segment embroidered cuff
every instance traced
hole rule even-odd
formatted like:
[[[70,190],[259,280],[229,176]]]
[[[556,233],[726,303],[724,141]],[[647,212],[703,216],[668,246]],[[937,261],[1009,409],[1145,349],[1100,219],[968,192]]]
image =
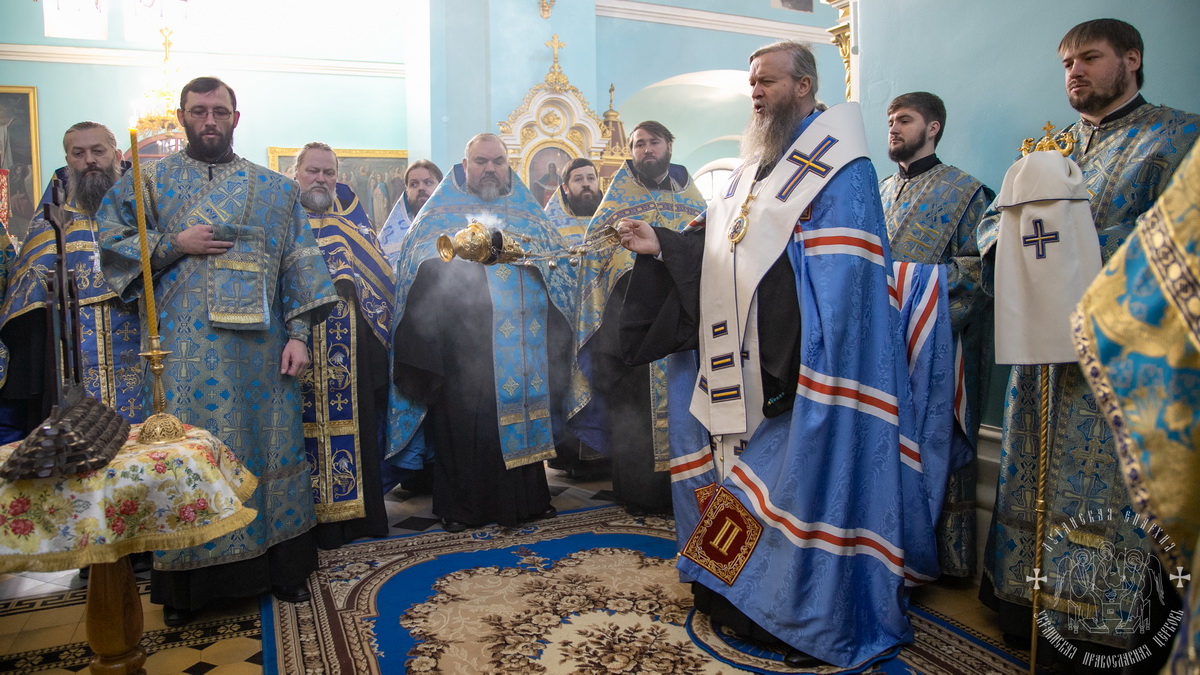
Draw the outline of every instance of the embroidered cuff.
[[[153,269],[158,270],[162,269],[172,264],[184,256],[183,255],[176,243],[176,233],[172,232],[161,236],[151,255],[151,265]]]
[[[286,325],[289,339],[293,339],[307,343],[311,333],[311,326],[303,319],[298,318],[289,320]]]

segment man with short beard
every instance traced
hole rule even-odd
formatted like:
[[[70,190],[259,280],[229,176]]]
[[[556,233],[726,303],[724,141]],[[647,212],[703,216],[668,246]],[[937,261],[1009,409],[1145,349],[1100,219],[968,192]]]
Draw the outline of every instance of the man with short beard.
[[[576,158],[566,165],[558,182],[559,186],[550,197],[545,206],[546,215],[566,242],[572,246],[577,246],[583,242],[585,234],[600,201],[599,180],[595,165],[590,159]],[[610,463],[602,454],[571,436],[558,444],[558,455],[548,463],[551,468],[565,471],[571,479],[596,479],[606,476]]]
[[[547,258],[564,254],[566,246],[527,187],[510,171],[508,150],[499,136],[479,133],[467,144],[463,163],[455,165],[424,206],[405,241],[409,248],[398,270],[392,373],[396,386],[389,413],[390,462],[405,469],[422,469],[429,450],[433,457],[433,510],[449,533],[496,522],[506,527],[553,515],[543,461],[555,457],[555,438],[561,433],[562,401],[569,369],[570,322],[574,276],[572,267]],[[534,257],[527,265],[519,260],[483,265],[456,257],[447,263],[439,258],[438,236],[463,230],[473,220],[489,228],[488,243],[498,244],[501,231]]]
[[[668,424],[672,402],[667,385],[671,357],[634,365],[625,364],[618,341],[619,321],[634,258],[630,252],[618,246],[598,246],[583,253],[579,270],[580,302],[576,324],[577,366],[572,378],[569,428],[584,443],[610,459],[614,495],[632,516],[669,513],[671,509],[670,460],[671,443],[690,425],[685,422]],[[631,157],[617,170],[585,233],[585,241],[603,242],[624,218],[638,218],[673,231],[681,230],[706,208],[704,200],[685,166],[671,163],[674,136],[662,123],[646,119],[635,126],[629,136]],[[686,370],[694,370],[681,355],[679,365]]]
[[[102,124],[85,120],[70,127],[63,136],[68,192],[62,196],[64,209],[72,218],[63,225],[67,247],[65,269],[75,271],[75,287],[80,305],[80,329],[83,380],[87,393],[108,405],[134,424],[144,417],[141,385],[143,368],[140,352],[139,316],[136,304],[120,299],[102,275],[100,256],[96,246],[96,210],[121,173],[121,156],[114,134]],[[46,315],[47,299],[46,272],[53,269],[58,252],[53,230],[40,211],[33,220],[0,312],[0,339],[9,351],[0,353],[1,396],[16,415],[7,427],[4,442],[21,439],[46,418],[52,405],[49,374],[54,367],[48,342]]]
[[[325,321],[314,325],[308,344],[312,360],[301,379],[305,451],[311,471],[317,523],[314,532],[319,548],[334,549],[358,537],[385,537],[389,530],[383,499],[380,443],[386,417],[388,352],[395,288],[392,269],[378,243],[364,209],[348,185],[337,182],[338,157],[326,143],[309,142],[295,155],[295,174],[301,190],[300,199],[338,292],[339,301]]]
[[[422,159],[414,162],[407,167],[404,176],[404,191],[393,207],[384,224],[379,231],[379,242],[390,263],[394,268],[404,251],[404,236],[443,177],[442,171],[430,160]]]
[[[690,382],[691,412],[709,432],[698,444],[670,446],[680,573],[691,579],[697,608],[713,621],[775,651],[791,666],[805,665],[807,654],[840,667],[857,667],[913,639],[905,584],[937,576],[932,517],[919,474],[901,459],[901,433],[910,434],[918,419],[912,408],[902,328],[888,284],[892,267],[873,169],[857,103],[818,109],[816,63],[809,45],[788,41],[765,46],[750,55],[751,119],[743,139],[744,162],[715,197],[702,226],[678,232],[629,218],[618,225],[623,246],[637,254],[620,322],[622,350],[628,363],[645,363],[676,351],[699,348],[699,376]]]
[[[176,116],[188,139],[185,148],[142,168],[146,232],[162,346],[169,354],[163,379],[168,411],[187,424],[211,430],[258,480],[259,488],[244,504],[257,514],[245,527],[196,547],[157,552],[151,580],[151,602],[164,605],[163,620],[172,627],[186,623],[205,605],[218,599],[251,597],[270,591],[283,602],[302,602],[310,597],[306,582],[317,564],[317,549],[311,531],[315,521],[311,478],[304,452],[300,378],[309,363],[307,344],[313,323],[321,322],[339,299],[300,202],[296,182],[233,153],[233,133],[240,119],[233,89],[216,77],[199,77],[183,86]],[[143,294],[141,242],[133,181],[128,174],[106,196],[97,215],[106,282],[121,299],[133,302]]]
[[[1040,418],[1040,368],[1049,367],[1051,461],[1046,483],[1048,532],[1085,513],[1121,513],[1129,504],[1112,435],[1098,416],[1097,404],[1078,364],[1014,366],[1006,389],[999,487],[987,542],[981,600],[999,612],[1001,630],[1019,644],[1029,645],[1031,586],[1025,578],[1034,565],[1036,542],[1034,509],[1027,507],[1038,483],[1037,459]],[[1144,42],[1135,27],[1115,19],[1097,19],[1076,25],[1062,38],[1058,50],[1064,70],[1066,95],[1081,117],[1066,128],[1078,139],[1070,156],[1081,170],[1104,262],[1120,248],[1135,226],[1136,218],[1151,207],[1200,135],[1200,116],[1147,102],[1139,92],[1144,80]],[[1060,536],[1043,555],[1043,561],[1071,559],[1074,552],[1094,552],[1095,541],[1115,543],[1130,551],[1150,555],[1150,542],[1140,536],[1131,521],[1117,517],[1090,523],[1089,543]],[[1066,638],[1086,640],[1075,653],[1124,652],[1134,646],[1131,635],[1077,631],[1067,628],[1067,614],[1043,603],[1042,613]],[[983,261],[983,287],[989,294],[995,290],[994,266],[1001,205],[997,199],[979,227],[978,242]],[[1153,598],[1157,595],[1144,583],[1138,590],[1133,579],[1125,597]],[[1045,649],[1042,654],[1060,654],[1057,649]],[[1079,658],[1066,669],[1080,668]],[[1149,673],[1156,668],[1140,663]]]
[[[981,266],[974,232],[995,193],[965,171],[941,162],[934,152],[945,131],[946,111],[942,99],[928,92],[909,92],[896,98],[888,105],[889,158],[898,163],[898,172],[879,182],[893,260],[900,262],[945,263],[952,333],[963,349],[962,390],[956,410],[961,416],[952,427],[954,466],[961,466],[950,476],[938,529],[938,552],[942,575],[974,577],[976,568],[975,449],[983,399],[992,365],[992,310],[990,300],[980,286]]]

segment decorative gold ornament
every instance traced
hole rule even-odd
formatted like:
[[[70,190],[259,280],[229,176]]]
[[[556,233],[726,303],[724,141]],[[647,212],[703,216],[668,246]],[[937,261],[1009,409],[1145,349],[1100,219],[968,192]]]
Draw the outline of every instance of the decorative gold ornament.
[[[539,0],[539,8],[540,14],[543,19],[549,19],[551,15],[551,11],[556,1],[557,0]]]
[[[471,221],[466,228],[461,229],[452,236],[442,235],[438,237],[436,244],[439,255],[443,261],[449,262],[456,256],[463,259],[488,265],[508,263],[524,259],[526,255],[517,242],[507,234],[497,228],[489,228],[476,221]]]
[[[1053,134],[1055,126],[1049,121],[1042,128],[1045,132],[1045,136],[1035,143],[1033,138],[1026,138],[1020,148],[1023,157],[1035,151],[1057,151],[1065,157],[1069,157],[1078,141],[1073,132],[1063,131],[1056,136]]]
[[[550,70],[545,77],[545,82],[550,86],[553,91],[563,91],[569,84],[568,78],[563,72],[558,60],[558,50],[565,47],[567,45],[559,40],[557,34],[552,34],[552,40],[544,43],[553,50],[553,61]]]
[[[748,215],[751,203],[755,197],[753,190],[753,184],[749,193],[740,208],[740,212],[737,218],[731,223],[727,232],[727,238],[731,242],[730,251],[733,251],[735,246],[743,240],[749,228],[749,220]]]
[[[552,131],[557,129],[562,124],[562,117],[555,111],[551,110],[543,114],[540,121],[545,128]]]

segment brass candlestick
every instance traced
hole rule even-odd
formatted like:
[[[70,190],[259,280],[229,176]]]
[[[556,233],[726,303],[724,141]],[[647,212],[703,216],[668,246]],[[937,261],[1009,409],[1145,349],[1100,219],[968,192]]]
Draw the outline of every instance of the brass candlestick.
[[[170,352],[161,349],[160,335],[150,335],[149,340],[149,350],[138,354],[148,360],[152,379],[152,405],[154,413],[144,421],[137,442],[149,445],[179,442],[185,438],[185,431],[182,422],[172,414],[165,412],[165,392],[162,380],[162,374],[165,369],[164,359]]]
[[[136,129],[130,129],[133,191],[135,196],[136,214],[140,246],[143,286],[142,298],[146,316],[149,350],[138,354],[147,359],[152,376],[152,404],[154,413],[144,421],[139,438],[139,444],[163,444],[181,441],[185,438],[183,424],[177,417],[165,412],[165,392],[162,382],[163,360],[170,352],[162,350],[158,328],[146,223],[144,190],[139,159]]]

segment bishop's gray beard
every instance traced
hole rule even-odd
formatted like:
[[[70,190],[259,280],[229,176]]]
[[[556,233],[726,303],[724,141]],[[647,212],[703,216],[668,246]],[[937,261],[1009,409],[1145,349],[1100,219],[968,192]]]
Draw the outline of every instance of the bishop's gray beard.
[[[301,205],[310,212],[315,213],[324,213],[328,211],[332,205],[333,200],[332,196],[328,190],[324,188],[315,187],[301,192],[300,199]]]
[[[752,114],[743,133],[740,146],[742,159],[749,161],[758,160],[760,164],[775,163],[793,142],[793,135],[806,115],[801,106],[780,106],[768,110],[766,115]]]
[[[106,168],[89,168],[81,171],[71,168],[69,182],[70,200],[79,208],[89,215],[93,215],[98,211],[104,196],[117,180],[117,170],[116,166]]]

